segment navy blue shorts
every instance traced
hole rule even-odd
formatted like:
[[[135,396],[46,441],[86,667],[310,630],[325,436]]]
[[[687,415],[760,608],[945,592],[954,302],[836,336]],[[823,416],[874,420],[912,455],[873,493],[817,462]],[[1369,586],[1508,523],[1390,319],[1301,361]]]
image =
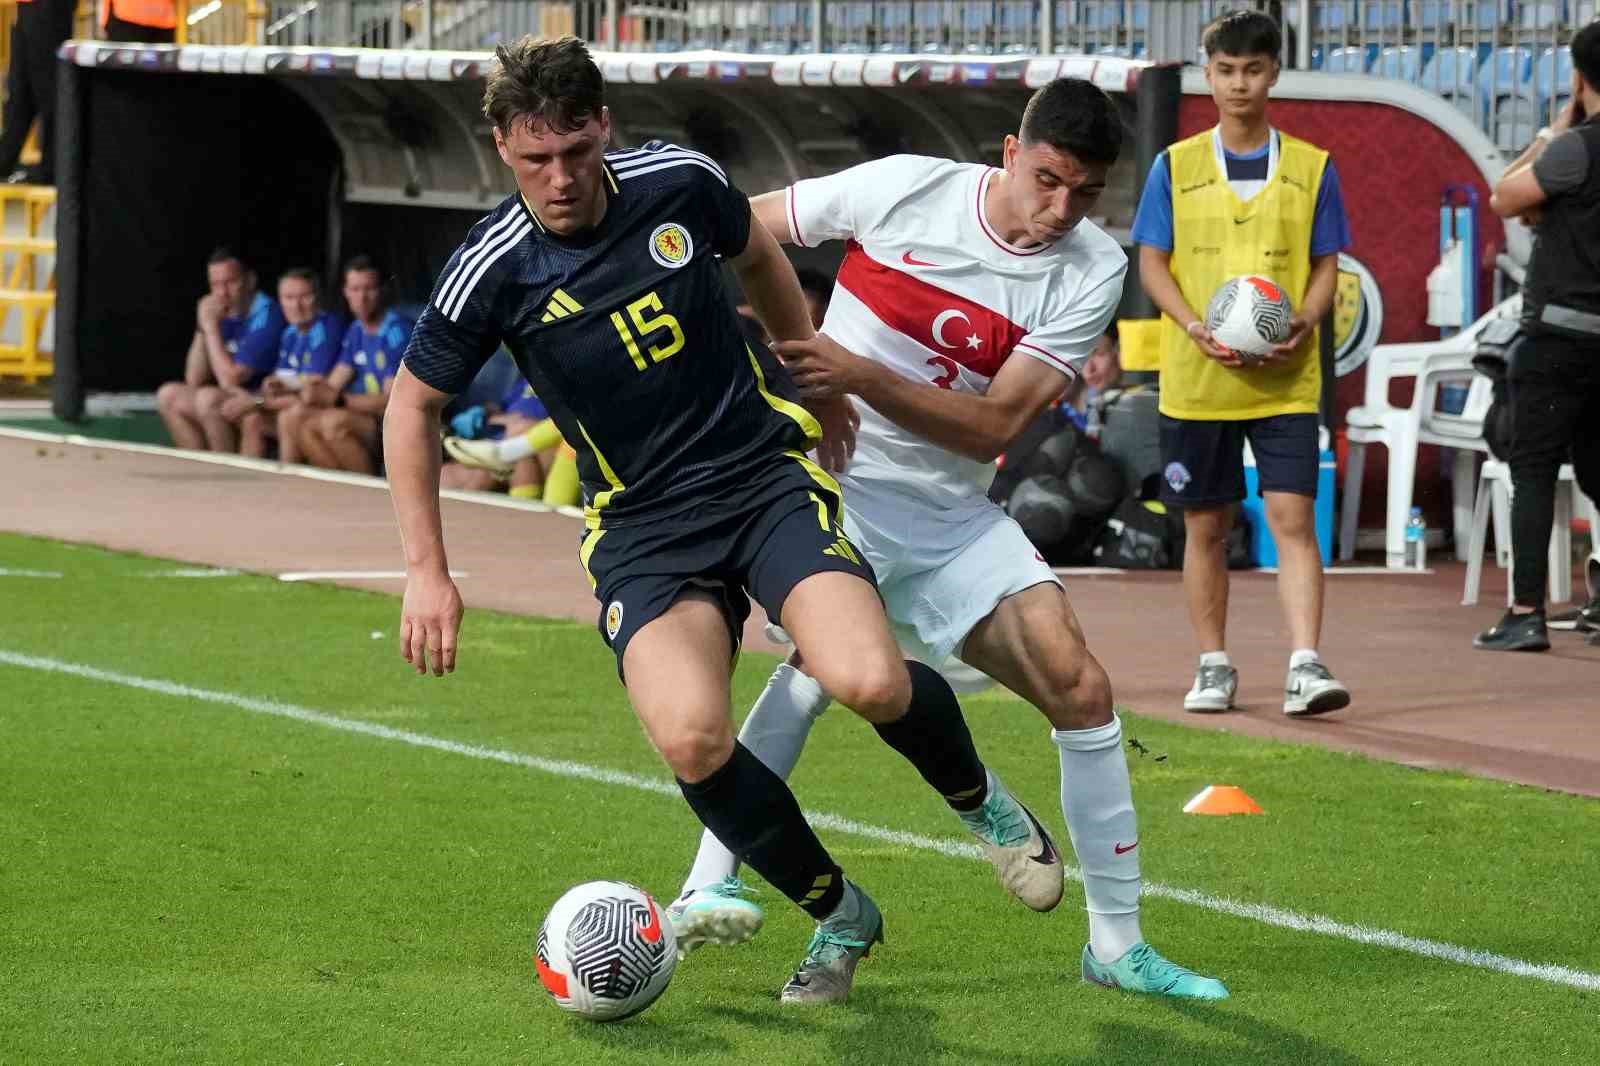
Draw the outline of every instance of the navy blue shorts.
[[[1202,421],[1160,417],[1160,439],[1163,469],[1162,502],[1180,508],[1208,508],[1236,503],[1246,498],[1243,450],[1247,438],[1254,455],[1261,492],[1280,492],[1316,497],[1319,468],[1318,434],[1319,423],[1317,414],[1305,413],[1235,421]]]
[[[872,567],[849,540],[841,525],[842,501],[836,489],[824,485],[799,461],[782,457],[767,473],[668,517],[635,525],[586,531],[581,550],[601,607],[597,627],[616,655],[619,679],[627,643],[638,630],[667,611],[688,589],[703,589],[720,601],[736,655],[753,598],[778,624],[783,604],[794,587],[813,574],[835,570],[853,574],[877,587]]]

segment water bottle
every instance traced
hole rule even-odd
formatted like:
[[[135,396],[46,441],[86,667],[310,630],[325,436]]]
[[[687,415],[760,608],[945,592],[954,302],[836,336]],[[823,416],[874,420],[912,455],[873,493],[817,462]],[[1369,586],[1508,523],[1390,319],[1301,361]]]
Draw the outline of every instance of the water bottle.
[[[1404,564],[1406,568],[1417,570],[1426,570],[1426,548],[1427,529],[1423,515],[1422,508],[1413,506],[1411,510],[1410,517],[1405,530]]]

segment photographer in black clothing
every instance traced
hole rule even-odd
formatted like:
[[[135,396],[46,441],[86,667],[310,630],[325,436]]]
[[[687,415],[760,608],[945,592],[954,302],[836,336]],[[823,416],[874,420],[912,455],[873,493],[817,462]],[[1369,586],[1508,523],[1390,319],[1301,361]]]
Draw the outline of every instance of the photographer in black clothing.
[[[1510,463],[1514,490],[1512,509],[1513,605],[1497,625],[1478,635],[1474,646],[1489,650],[1544,650],[1549,647],[1544,602],[1556,483],[1560,466],[1571,460],[1579,487],[1592,498],[1600,498],[1600,21],[1579,30],[1572,42],[1574,72],[1571,98],[1559,116],[1507,170],[1495,187],[1490,207],[1501,217],[1520,217],[1534,228],[1536,238],[1525,282],[1522,329],[1508,356],[1513,435]],[[1600,603],[1593,603],[1581,613],[1600,617]]]

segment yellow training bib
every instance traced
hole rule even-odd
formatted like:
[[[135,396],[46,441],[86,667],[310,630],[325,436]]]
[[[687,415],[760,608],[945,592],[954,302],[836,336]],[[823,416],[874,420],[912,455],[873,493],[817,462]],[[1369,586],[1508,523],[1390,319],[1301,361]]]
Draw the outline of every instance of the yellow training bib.
[[[1239,200],[1223,172],[1211,129],[1176,143],[1168,149],[1174,243],[1169,269],[1191,308],[1202,314],[1212,295],[1223,282],[1238,275],[1253,274],[1271,279],[1286,291],[1298,313],[1307,288],[1311,269],[1310,245],[1315,205],[1328,153],[1301,140],[1273,131],[1278,140],[1277,160],[1263,189],[1248,201]],[[1171,418],[1234,421],[1292,413],[1316,413],[1320,406],[1321,376],[1316,329],[1311,332],[1288,360],[1263,367],[1230,369],[1205,356],[1176,322],[1163,315],[1159,410]]]

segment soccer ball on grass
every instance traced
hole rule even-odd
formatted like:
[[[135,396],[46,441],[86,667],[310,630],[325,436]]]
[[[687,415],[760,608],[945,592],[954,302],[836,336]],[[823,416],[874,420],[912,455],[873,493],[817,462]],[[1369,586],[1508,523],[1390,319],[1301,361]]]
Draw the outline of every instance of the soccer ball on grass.
[[[677,948],[672,924],[649,894],[636,886],[615,881],[594,881],[573,887],[552,906],[538,933],[535,960],[538,977],[558,1006],[591,1020],[612,1022],[643,1011],[665,991],[677,964]]]

